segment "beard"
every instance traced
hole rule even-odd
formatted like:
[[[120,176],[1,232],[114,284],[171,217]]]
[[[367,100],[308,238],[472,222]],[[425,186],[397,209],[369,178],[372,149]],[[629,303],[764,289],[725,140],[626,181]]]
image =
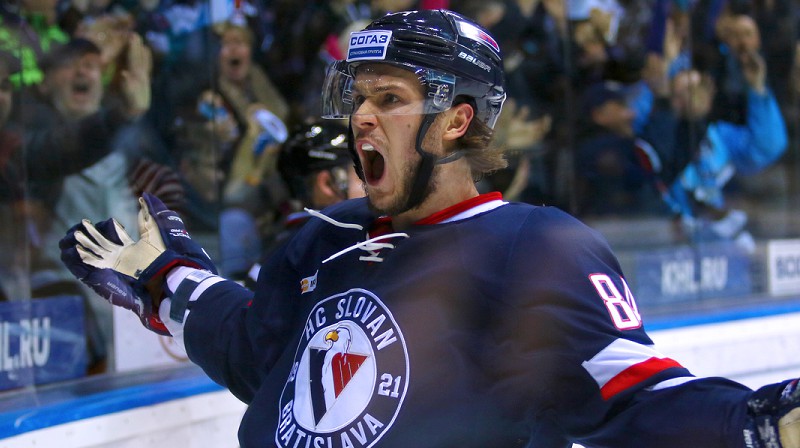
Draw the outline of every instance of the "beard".
[[[413,204],[408,204],[411,196],[414,183],[420,171],[420,163],[406,167],[402,183],[397,195],[386,205],[382,207],[376,206],[370,198],[367,191],[367,196],[369,209],[375,214],[389,216],[396,216],[419,207],[432,194],[437,190],[437,180],[438,166],[434,165],[432,173],[425,187],[422,192],[420,200]]]
[[[376,206],[367,193],[368,203],[370,210],[374,213],[387,216],[396,216],[417,208],[422,204],[437,190],[439,167],[435,162],[430,176],[423,190],[420,198],[412,204],[409,203],[415,181],[419,175],[422,160],[421,156],[417,163],[407,165],[404,171],[401,186],[394,198],[386,205],[382,207]],[[423,150],[441,145],[442,131],[436,124],[438,120],[431,125],[423,138],[422,146]],[[434,156],[437,161],[442,156]]]

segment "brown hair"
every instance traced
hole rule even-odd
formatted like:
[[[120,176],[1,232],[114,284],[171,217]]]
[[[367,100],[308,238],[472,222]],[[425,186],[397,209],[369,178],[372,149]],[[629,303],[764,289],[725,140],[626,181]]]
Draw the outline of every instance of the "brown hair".
[[[456,144],[457,150],[462,151],[471,168],[472,176],[475,181],[479,180],[485,175],[509,166],[502,149],[491,146],[494,135],[494,130],[481,120],[474,116],[464,135],[457,140]]]
[[[245,39],[248,45],[249,46],[253,46],[255,39],[253,31],[247,25],[234,23],[230,22],[222,22],[222,23],[215,25],[214,29],[221,38],[228,32],[237,32],[241,34]]]

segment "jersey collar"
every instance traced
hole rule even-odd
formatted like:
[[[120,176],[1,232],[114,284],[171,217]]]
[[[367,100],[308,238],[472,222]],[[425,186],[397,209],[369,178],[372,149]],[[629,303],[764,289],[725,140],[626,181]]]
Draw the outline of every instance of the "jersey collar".
[[[416,222],[415,225],[431,225],[452,222],[462,220],[507,204],[507,202],[503,201],[501,192],[490,192],[466,200],[434,213]]]
[[[490,192],[469,199],[439,211],[414,223],[414,225],[431,225],[459,221],[493,209],[509,203],[502,200],[502,194],[499,192]],[[393,232],[391,218],[387,216],[381,216],[374,221],[368,232],[369,237],[373,238]]]

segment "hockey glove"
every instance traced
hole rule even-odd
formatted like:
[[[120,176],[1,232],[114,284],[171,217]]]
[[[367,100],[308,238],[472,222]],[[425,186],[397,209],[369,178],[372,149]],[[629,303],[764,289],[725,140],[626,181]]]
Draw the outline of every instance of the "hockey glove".
[[[159,334],[170,335],[161,320],[151,318],[158,310],[153,307],[152,301],[146,292],[137,289],[134,279],[110,268],[98,268],[83,261],[82,254],[86,251],[78,240],[91,241],[88,245],[95,246],[112,243],[116,245],[123,246],[130,239],[120,224],[114,220],[110,219],[94,225],[85,220],[71,228],[60,242],[61,256],[62,261],[75,276],[94,291],[113,305],[128,309],[136,313],[145,327]],[[100,241],[95,240],[91,235],[95,235]]]
[[[161,334],[170,334],[158,316],[159,305],[164,295],[164,275],[175,266],[187,266],[210,271],[216,273],[216,269],[205,251],[190,238],[180,217],[174,211],[167,209],[159,199],[145,192],[139,200],[141,207],[138,218],[140,241],[134,241],[116,220],[107,220],[94,226],[87,220],[72,228],[61,242],[62,260],[73,274],[113,304],[132,310],[137,313],[145,327]],[[118,289],[126,293],[122,299]]]
[[[796,379],[776,384],[767,385],[755,391],[747,402],[748,410],[748,415],[744,431],[745,447],[750,448],[800,448],[800,386],[800,380]]]

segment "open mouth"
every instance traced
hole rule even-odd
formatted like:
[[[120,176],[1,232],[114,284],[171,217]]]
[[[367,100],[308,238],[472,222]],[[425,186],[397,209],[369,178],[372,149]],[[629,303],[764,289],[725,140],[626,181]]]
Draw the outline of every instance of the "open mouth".
[[[384,157],[376,150],[372,144],[364,143],[361,147],[363,156],[362,159],[363,161],[362,166],[367,184],[374,184],[381,180],[384,174],[385,166]]]
[[[91,86],[90,86],[89,82],[85,81],[77,81],[72,84],[72,89],[74,93],[81,94],[85,94],[89,92]]]

